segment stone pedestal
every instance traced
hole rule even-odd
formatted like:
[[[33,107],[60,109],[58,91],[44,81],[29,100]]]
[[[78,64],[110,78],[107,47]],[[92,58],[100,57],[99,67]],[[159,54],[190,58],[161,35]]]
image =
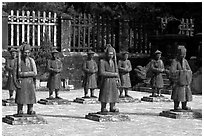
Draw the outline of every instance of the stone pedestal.
[[[2,119],[3,122],[13,125],[22,125],[37,124],[47,124],[47,121],[43,118],[41,116],[35,115],[31,115],[25,114],[18,116],[20,115],[13,114],[15,115],[7,115],[4,117]]]
[[[18,104],[15,103],[15,99],[5,99],[3,100],[2,101],[2,106],[16,106]]]
[[[191,119],[198,118],[202,118],[202,111],[200,112],[192,110],[176,110],[176,111],[172,109],[171,110],[163,111],[158,115],[171,118],[178,119]]]
[[[117,103],[130,103],[134,102],[139,103],[141,102],[141,100],[136,98],[130,97],[119,97],[119,102]]]
[[[38,102],[38,103],[46,105],[57,105],[66,104],[70,105],[72,103],[70,101],[65,99],[51,98],[48,98],[44,99],[40,99]]]
[[[117,122],[126,121],[130,121],[130,119],[128,115],[118,113],[108,112],[105,113],[99,112],[95,113],[90,113],[84,117],[87,119],[89,119],[94,121],[105,122]]]
[[[87,98],[81,97],[83,98],[78,98],[74,99],[74,102],[84,104],[99,104],[100,102],[99,103],[98,98],[94,98],[90,97],[91,98]]]
[[[174,101],[166,97],[154,97],[148,96],[150,97],[143,96],[145,97],[141,98],[142,101],[151,102],[172,102]]]

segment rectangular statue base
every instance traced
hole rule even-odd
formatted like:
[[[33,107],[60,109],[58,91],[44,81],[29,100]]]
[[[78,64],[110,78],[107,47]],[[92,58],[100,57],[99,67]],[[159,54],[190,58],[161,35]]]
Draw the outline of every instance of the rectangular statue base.
[[[191,110],[184,110],[174,111],[173,109],[171,110],[163,111],[158,115],[162,116],[176,119],[189,119],[202,118],[202,112],[199,112]]]
[[[74,99],[74,102],[84,104],[99,104],[100,102],[99,103],[98,98],[85,98],[81,97],[83,98],[78,98]]]
[[[57,105],[66,104],[70,105],[71,103],[69,100],[63,99],[52,98],[52,99],[47,98],[45,99],[40,99],[38,102],[38,103],[46,105]]]
[[[136,103],[140,103],[142,101],[140,99],[129,97],[125,97],[123,98],[119,98],[119,102],[117,103],[131,103],[135,102]]]
[[[15,114],[13,115],[7,115],[4,117],[2,119],[3,122],[13,125],[22,125],[37,124],[47,124],[47,121],[43,118],[40,116],[36,115],[32,115],[24,114],[20,116],[18,116]]]
[[[98,112],[96,113],[90,113],[84,117],[87,119],[89,119],[94,121],[103,122],[117,122],[126,121],[130,121],[130,119],[128,115],[126,115],[118,113],[108,112],[104,114],[105,113]]]
[[[15,99],[5,99],[3,100],[2,101],[2,106],[16,106],[18,104],[15,103]]]
[[[172,102],[173,100],[166,97],[148,97],[144,96],[146,97],[141,98],[142,101],[151,102]]]

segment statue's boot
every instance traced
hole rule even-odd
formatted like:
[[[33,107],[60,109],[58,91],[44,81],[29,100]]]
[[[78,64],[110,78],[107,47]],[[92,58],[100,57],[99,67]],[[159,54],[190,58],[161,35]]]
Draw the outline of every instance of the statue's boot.
[[[51,90],[49,90],[49,99],[53,99],[54,98],[53,95],[53,91]]]
[[[94,89],[90,89],[92,99],[93,98],[97,98],[94,94]]]
[[[34,111],[33,110],[33,104],[28,104],[27,107],[27,114],[28,114],[32,115],[37,113]]]
[[[23,104],[18,104],[17,107],[17,113],[18,115],[22,115],[23,113]]]
[[[179,104],[180,102],[178,101],[174,101],[174,110],[181,110],[181,108],[179,108]]]
[[[108,112],[107,108],[106,110],[106,104],[108,103],[102,102],[101,103],[101,112]]]
[[[84,97],[82,98],[90,98],[88,95],[88,89],[86,88],[84,88]]]
[[[13,93],[15,92],[13,90],[9,90],[9,98],[12,100],[14,100]]]
[[[126,96],[123,96],[123,89],[120,89],[120,93],[119,98],[124,98]]]
[[[158,89],[157,91],[158,97],[164,97],[161,93],[162,89]]]
[[[61,99],[63,98],[59,97],[59,90],[55,90],[55,95],[57,99]]]
[[[128,94],[128,90],[125,90],[125,97],[127,97],[131,98],[130,94],[129,96]]]
[[[120,109],[116,108],[115,103],[110,103],[110,112],[119,112],[119,110]]]
[[[185,110],[191,110],[191,108],[189,107],[187,107],[187,102],[182,102],[182,109]]]

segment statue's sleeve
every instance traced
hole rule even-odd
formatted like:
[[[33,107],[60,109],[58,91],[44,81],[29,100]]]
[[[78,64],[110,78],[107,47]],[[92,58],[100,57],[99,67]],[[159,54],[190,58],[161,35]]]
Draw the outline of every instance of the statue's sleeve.
[[[98,66],[96,62],[94,62],[95,68],[95,72],[98,72]]]
[[[6,61],[6,70],[11,71],[14,69],[10,66],[8,59]]]
[[[50,71],[52,71],[53,73],[54,69],[52,68],[51,67],[51,63],[50,62],[52,61],[48,60],[47,66],[47,70]]]
[[[82,66],[82,70],[86,73],[90,73],[90,71],[91,70],[87,69],[87,62],[85,61]]]
[[[37,74],[37,69],[34,59],[30,58],[30,60],[29,60],[31,63],[32,68],[31,66],[32,71],[26,72],[22,72],[20,73],[22,77],[35,77]]]
[[[127,72],[127,70],[126,69],[122,67],[122,63],[120,59],[118,63],[118,68],[119,72]]]
[[[62,72],[63,68],[63,64],[59,59],[60,65],[59,72]]]
[[[178,81],[179,74],[179,70],[177,68],[177,61],[174,59],[171,64],[170,69],[170,76],[173,81]]]
[[[156,68],[155,66],[155,62],[152,62],[150,65],[151,70],[156,73],[158,73],[162,72],[161,69],[162,68]]]
[[[187,60],[185,60],[186,65],[186,69],[191,71],[191,69],[189,65]]]
[[[132,66],[130,60],[128,60],[128,72],[132,71]]]
[[[101,59],[99,66],[99,71],[101,76],[108,77],[116,77],[119,75],[116,75],[116,73],[106,71],[105,68],[105,62],[102,60]]]
[[[37,69],[36,64],[34,60],[34,59],[31,58],[32,67],[34,75],[35,77],[37,74]]]

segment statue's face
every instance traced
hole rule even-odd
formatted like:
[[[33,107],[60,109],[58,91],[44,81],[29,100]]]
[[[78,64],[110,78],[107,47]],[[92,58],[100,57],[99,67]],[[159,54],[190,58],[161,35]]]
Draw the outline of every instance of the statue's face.
[[[12,58],[16,58],[17,57],[17,53],[15,52],[11,52],[11,54]]]
[[[24,54],[25,57],[29,57],[30,55],[30,50],[25,50],[23,54]]]
[[[186,53],[180,53],[180,58],[183,59],[186,57]]]
[[[94,54],[88,54],[88,58],[92,59],[94,56]]]
[[[161,58],[161,54],[156,54],[156,59],[160,59]]]
[[[107,53],[107,55],[108,59],[112,59],[114,55],[113,52],[111,52]]]
[[[128,54],[124,54],[124,59],[127,60],[128,58]]]
[[[58,56],[58,53],[53,53],[53,56],[56,60]]]

